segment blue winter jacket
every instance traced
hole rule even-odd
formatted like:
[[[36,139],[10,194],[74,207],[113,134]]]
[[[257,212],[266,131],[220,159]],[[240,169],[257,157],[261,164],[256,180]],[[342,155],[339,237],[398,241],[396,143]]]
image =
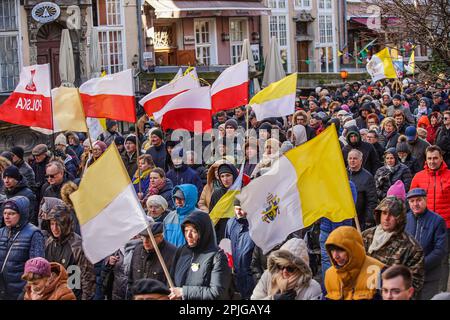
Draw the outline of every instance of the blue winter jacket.
[[[20,216],[20,220],[16,226],[11,228],[6,226],[0,229],[0,300],[17,300],[27,282],[21,279],[24,271],[25,262],[30,259],[36,257],[45,257],[44,244],[44,238],[40,230],[35,226],[29,223],[29,200],[23,196],[17,196],[9,199],[5,202],[13,202],[18,208]]]
[[[417,216],[417,218],[410,210],[407,214],[407,221],[405,231],[407,232],[417,240],[422,247],[424,252],[425,276],[426,282],[440,279],[441,273],[441,264],[447,253],[448,248],[447,231],[445,220],[438,214],[427,209],[424,213]]]
[[[185,199],[185,204],[182,208],[178,207],[167,215],[163,222],[164,224],[164,236],[165,240],[178,247],[180,247],[186,243],[186,242],[181,226],[187,216],[193,211],[197,209],[196,206],[198,198],[197,188],[191,184],[182,184],[174,188],[172,195],[174,195],[178,189],[183,192]]]
[[[255,245],[249,234],[249,225],[247,219],[242,219],[232,218],[228,220],[225,231],[225,238],[229,238],[231,242],[231,245],[236,286],[240,294],[242,299],[250,299],[255,285],[250,266]]]
[[[198,197],[200,197],[203,189],[203,185],[200,177],[197,171],[191,168],[184,164],[179,168],[175,168],[170,170],[167,174],[167,178],[171,180],[174,186],[185,184],[192,184],[197,187]]]
[[[320,230],[323,232],[330,233],[337,228],[341,226],[352,226],[353,224],[353,219],[348,219],[344,220],[341,222],[333,222],[327,218],[321,218],[320,223]],[[353,181],[349,181],[353,199],[353,200],[356,205],[357,197],[357,188]]]

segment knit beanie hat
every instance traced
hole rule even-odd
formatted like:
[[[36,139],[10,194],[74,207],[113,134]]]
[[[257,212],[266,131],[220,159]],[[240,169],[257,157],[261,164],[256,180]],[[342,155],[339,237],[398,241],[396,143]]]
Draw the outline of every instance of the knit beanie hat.
[[[237,130],[238,126],[238,124],[236,120],[234,119],[228,119],[225,123],[225,129],[228,125],[229,126],[233,127],[233,129]]]
[[[163,139],[163,133],[161,129],[156,129],[152,131],[151,135],[155,135],[161,139],[162,141]]]
[[[290,252],[295,256],[301,258],[308,266],[309,264],[309,258],[307,246],[304,240],[299,238],[292,238],[286,242],[281,246],[279,250],[285,250]]]
[[[114,141],[117,146],[122,145],[124,145],[125,139],[121,136],[116,136],[114,140]]]
[[[165,212],[168,208],[168,204],[165,198],[160,195],[153,195],[148,198],[146,203],[147,207],[152,205],[154,206],[158,206],[162,208]]]
[[[31,273],[38,275],[42,277],[50,277],[51,275],[51,267],[49,261],[41,257],[37,257],[35,258],[29,259],[25,264],[24,270],[24,274]]]
[[[106,148],[107,150],[107,145],[102,141],[98,140],[93,143],[93,147],[97,146],[100,147],[100,148],[102,152],[102,153],[105,152]]]
[[[404,185],[402,181],[401,180],[397,180],[388,190],[387,192],[387,196],[394,196],[404,201],[406,200],[406,193]]]
[[[22,176],[19,171],[19,170],[16,166],[12,165],[6,168],[3,173],[3,178],[8,177],[12,178],[18,181],[21,181],[22,177]]]
[[[15,146],[11,148],[11,152],[19,158],[23,160],[24,154],[24,150],[23,148],[18,146]]]
[[[129,134],[126,138],[124,143],[127,143],[125,142],[129,141],[135,144],[135,145],[137,144],[137,140],[135,135],[131,134]]]
[[[396,149],[397,153],[401,152],[410,153],[410,150],[406,141],[401,141],[399,138],[398,144],[397,142]]]
[[[67,146],[67,139],[65,135],[61,133],[61,134],[58,135],[55,140],[55,145],[62,145]]]

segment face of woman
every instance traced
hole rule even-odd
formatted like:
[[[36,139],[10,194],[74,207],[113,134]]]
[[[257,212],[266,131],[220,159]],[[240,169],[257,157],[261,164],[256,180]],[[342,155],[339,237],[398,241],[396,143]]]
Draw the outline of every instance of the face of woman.
[[[141,171],[144,171],[151,168],[150,164],[149,164],[144,160],[139,160],[139,166]]]
[[[389,133],[393,132],[394,128],[394,125],[393,127],[392,123],[389,122],[385,124],[384,128],[387,133]]]
[[[252,159],[253,158],[257,155],[257,152],[255,148],[251,146],[250,146],[248,147],[247,147],[246,151],[246,155],[248,159]]]
[[[100,157],[102,153],[102,151],[100,147],[98,146],[94,146],[93,149],[93,156],[96,158]]]
[[[423,108],[426,108],[426,102],[423,100],[422,99],[419,103],[419,106]]]
[[[150,175],[150,183],[152,187],[154,187],[162,183],[163,179],[162,178],[158,173],[154,172],[153,171]]]
[[[265,149],[265,151],[267,155],[271,155],[272,154],[272,150],[271,145],[267,145]]]
[[[391,167],[395,166],[396,161],[394,155],[392,154],[386,154],[385,157],[385,161],[386,165],[391,166]]]
[[[436,117],[432,116],[434,117],[431,117],[431,125],[433,125],[433,126],[437,124],[437,122],[438,122]]]

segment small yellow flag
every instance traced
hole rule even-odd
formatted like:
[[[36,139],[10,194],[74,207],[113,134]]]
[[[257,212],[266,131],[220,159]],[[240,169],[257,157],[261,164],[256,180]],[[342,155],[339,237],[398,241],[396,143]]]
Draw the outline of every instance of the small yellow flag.
[[[156,77],[153,82],[152,88],[151,91],[154,92],[157,88],[156,81]]]
[[[338,57],[345,55],[343,53],[343,51],[342,53],[339,49],[337,52],[338,53]]]
[[[54,130],[54,132],[67,131],[86,132],[88,131],[81,99],[77,88],[70,88],[61,86],[52,90],[52,101]]]

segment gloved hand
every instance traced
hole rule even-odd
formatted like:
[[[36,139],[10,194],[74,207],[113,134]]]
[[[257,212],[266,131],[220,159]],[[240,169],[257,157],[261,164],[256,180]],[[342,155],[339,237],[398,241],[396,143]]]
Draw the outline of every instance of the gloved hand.
[[[295,290],[291,289],[293,290],[289,290],[283,293],[279,293],[274,295],[274,300],[295,300],[296,295],[297,295]]]

